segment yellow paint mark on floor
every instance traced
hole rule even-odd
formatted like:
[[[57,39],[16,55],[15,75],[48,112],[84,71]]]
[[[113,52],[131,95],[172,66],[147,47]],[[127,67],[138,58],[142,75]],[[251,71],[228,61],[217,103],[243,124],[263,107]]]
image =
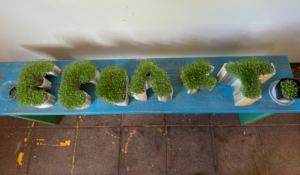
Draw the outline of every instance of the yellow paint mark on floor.
[[[59,145],[57,144],[49,144],[42,142],[37,142],[36,145],[44,146],[70,146],[71,142],[70,140],[66,140],[65,142],[60,142],[60,144]],[[43,141],[44,141],[44,139],[38,139],[36,140]]]
[[[78,134],[78,122],[77,120],[76,131],[74,142],[73,154],[71,167],[70,174],[71,175],[73,174],[74,167],[75,157],[76,146]]]
[[[22,162],[24,154],[23,152],[20,152],[17,160],[19,165],[22,165]]]
[[[56,140],[59,141],[59,139]]]
[[[45,141],[45,139],[36,139],[39,141]]]
[[[82,121],[83,121],[81,116],[79,116],[79,120]]]
[[[228,143],[226,146],[226,158],[225,162],[229,168],[230,164],[229,163],[230,157],[230,155],[228,151],[229,147],[228,149]]]
[[[36,122],[33,122],[31,127],[33,127],[35,123]]]
[[[24,138],[24,142],[27,142],[27,138]]]
[[[129,136],[126,143],[125,144],[125,149],[122,149],[122,151],[125,155],[125,162],[128,172],[129,170],[129,169],[127,161],[127,156],[128,146],[130,139],[133,135],[134,134],[136,133],[136,130],[133,130],[129,135]]]
[[[154,127],[161,133],[165,136],[166,134],[167,136],[167,128],[163,129],[165,130],[161,129],[162,126],[158,125],[144,125],[144,127]]]
[[[68,140],[64,142],[60,142],[60,146],[70,146],[71,141],[69,140]]]

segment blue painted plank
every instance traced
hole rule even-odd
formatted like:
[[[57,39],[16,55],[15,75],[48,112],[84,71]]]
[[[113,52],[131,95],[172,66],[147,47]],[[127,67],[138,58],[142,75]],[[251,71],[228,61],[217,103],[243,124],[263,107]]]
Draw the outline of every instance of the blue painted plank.
[[[168,58],[156,58],[155,61],[168,72],[174,91],[174,99],[169,102],[159,102],[155,94],[150,89],[148,92],[149,100],[146,102],[138,101],[132,98],[130,99],[130,103],[127,107],[113,106],[108,106],[97,98],[95,94],[95,86],[91,84],[82,85],[82,89],[92,96],[93,104],[89,108],[82,110],[69,110],[63,109],[58,103],[52,107],[44,109],[39,109],[31,107],[27,109],[19,107],[15,101],[4,101],[0,98],[0,115],[49,115],[96,114],[119,114],[142,113],[289,113],[300,112],[300,103],[297,99],[294,104],[290,106],[281,106],[272,101],[268,94],[268,86],[274,81],[284,77],[293,77],[287,56],[258,56],[261,58],[266,58],[276,66],[276,74],[269,80],[263,84],[263,90],[262,99],[249,106],[235,107],[233,100],[231,86],[219,84],[214,88],[212,92],[200,91],[192,95],[188,95],[183,87],[180,77],[179,70],[186,64],[200,58],[204,58],[210,60],[216,68],[211,75],[216,76],[223,64],[231,60],[235,61],[239,59],[249,57],[210,57]],[[18,76],[19,71],[26,62],[12,62],[10,63],[0,63],[0,85],[4,84],[6,81],[15,80]],[[105,67],[111,65],[118,64],[126,67],[129,77],[131,77],[137,64],[144,59],[119,59],[115,60],[90,60],[98,66],[99,71]],[[57,97],[57,94],[62,77],[48,77],[53,85],[49,92]],[[76,60],[70,61],[55,61],[55,64],[63,70],[66,65],[70,64]]]

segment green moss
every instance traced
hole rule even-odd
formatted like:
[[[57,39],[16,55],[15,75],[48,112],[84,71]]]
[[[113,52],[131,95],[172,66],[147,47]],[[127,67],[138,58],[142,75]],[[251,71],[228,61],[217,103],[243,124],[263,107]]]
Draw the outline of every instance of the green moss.
[[[84,91],[75,89],[77,82],[80,81],[83,83],[87,83],[94,80],[95,78],[97,68],[95,64],[89,61],[78,61],[66,66],[64,70],[62,75],[62,79],[58,93],[58,101],[61,106],[67,109],[75,109],[79,108],[85,103],[86,97]]]
[[[125,68],[118,65],[113,65],[115,66],[109,66],[105,68],[101,71],[99,80],[97,83],[96,89],[96,93],[97,97],[106,102],[108,105],[113,104],[119,103],[124,101],[126,96],[126,95],[127,73]]]
[[[186,64],[181,70],[180,72],[181,74],[181,79],[185,88],[185,89],[190,90],[198,89],[199,88],[204,87],[208,89],[213,89],[217,83],[217,81],[213,76],[209,76],[206,74],[209,74],[213,68],[209,65],[213,64],[210,61],[202,59],[200,59],[195,61],[194,61],[191,63]]]
[[[172,93],[171,86],[172,88],[169,78],[168,74],[162,69],[160,68],[158,64],[155,64],[153,60],[147,59],[146,60],[142,62],[138,65],[136,71],[135,69],[134,74],[132,77],[130,91],[131,91],[131,95],[136,94],[140,94],[144,92],[145,88],[145,84],[147,81],[151,81],[152,88],[155,93],[159,96],[161,97],[170,95]]]
[[[31,62],[27,62],[22,68],[19,73],[17,84],[17,89],[16,93],[17,97],[16,99],[20,107],[24,107],[35,106],[40,105],[45,102],[46,98],[45,91],[44,89],[38,89],[34,91],[29,88],[32,86],[37,86],[39,83],[38,79],[45,76],[47,72],[51,72],[53,69],[54,63],[50,60],[36,60],[38,61]]]
[[[297,93],[299,89],[299,86],[298,88],[297,83],[292,80],[286,80],[282,82],[281,81],[280,85],[282,89],[282,93],[285,98],[290,99],[294,99],[292,98],[297,97],[298,94]]]
[[[261,75],[272,74],[274,73],[274,69],[272,65],[269,61],[265,59],[252,58],[249,58],[245,59],[240,59],[239,61],[233,62],[231,61],[226,64],[226,69],[228,73],[234,77],[238,78],[241,80],[242,84],[241,90],[244,96],[251,99],[257,99],[261,96],[262,92],[262,86],[259,78]]]

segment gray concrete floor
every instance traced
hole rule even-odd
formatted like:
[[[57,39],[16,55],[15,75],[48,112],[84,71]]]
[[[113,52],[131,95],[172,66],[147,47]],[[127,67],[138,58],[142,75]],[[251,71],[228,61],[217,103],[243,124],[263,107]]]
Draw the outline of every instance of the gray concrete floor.
[[[37,123],[6,116],[0,116],[0,174],[7,175],[21,174],[54,175],[76,174],[85,175],[102,174],[115,175],[119,174],[142,175],[146,174],[152,175],[169,174],[186,175],[184,174],[197,175],[296,175],[300,175],[300,114],[276,114],[252,124],[240,127],[238,114],[161,114],[115,115],[81,116],[62,116],[60,125],[54,126]]]

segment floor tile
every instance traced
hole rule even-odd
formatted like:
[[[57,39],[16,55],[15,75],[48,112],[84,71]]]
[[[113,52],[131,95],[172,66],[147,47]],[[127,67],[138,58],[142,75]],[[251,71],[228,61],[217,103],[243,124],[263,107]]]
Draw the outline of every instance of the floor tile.
[[[28,167],[30,155],[32,138],[33,132],[32,128],[15,128],[11,129],[7,128],[7,129],[2,128],[1,130],[0,128],[0,174],[3,175],[9,175],[26,174],[27,169]]]
[[[167,121],[167,125],[210,125],[209,116],[209,114],[165,114],[165,117]]]
[[[300,63],[290,63],[290,64],[294,78],[300,78]]]
[[[215,175],[214,155],[212,142],[211,131],[211,127],[169,127],[168,130],[168,137],[167,141],[168,145],[168,175],[177,175],[190,174],[194,175],[198,174],[205,175]]]
[[[216,126],[241,126],[239,116],[239,114],[210,114],[210,120],[211,120],[213,125]],[[249,124],[246,126],[253,125],[257,125],[257,123],[255,122],[250,124]]]
[[[214,136],[216,151],[218,166],[219,175],[266,175],[267,171],[263,155],[263,151],[261,145],[259,134],[258,127],[252,126],[254,127],[214,127]]]
[[[263,119],[258,121],[259,124],[262,125],[269,125],[286,124],[295,124],[300,125],[300,113],[276,113],[278,114],[274,114]]]
[[[299,126],[278,126],[274,127],[260,127],[261,131],[261,136],[265,154],[267,162],[269,173],[271,175],[299,175],[300,173],[300,130]]]
[[[34,136],[32,149],[31,154],[29,170],[29,175],[59,175],[70,174],[74,144],[74,140],[76,131],[76,129],[57,128],[53,127],[54,128],[35,128],[35,132]]]
[[[73,175],[94,175],[98,174],[117,175],[118,173],[119,151],[120,132],[120,128],[106,128],[103,127],[99,128],[80,128],[78,132],[78,136],[76,144],[76,150],[74,168]]]
[[[75,127],[77,123],[77,120],[79,116],[75,115],[61,115],[60,118],[59,125],[53,125],[47,124],[36,122],[36,127]]]
[[[164,118],[164,114],[124,114],[123,117],[123,126],[136,126],[153,125],[165,125],[166,123],[165,119]]]
[[[11,127],[15,128],[18,127],[23,128],[27,128],[31,126],[32,125],[32,121],[27,120],[14,117],[10,116],[0,116],[0,128],[3,127],[8,128],[6,127]]]
[[[83,115],[79,117],[79,126],[120,126],[121,120],[122,115],[120,114],[117,114],[113,115]]]
[[[164,128],[158,128],[152,127],[154,128],[144,127],[123,127],[121,146],[122,149],[120,165],[120,174],[123,175],[166,175],[166,136]]]

